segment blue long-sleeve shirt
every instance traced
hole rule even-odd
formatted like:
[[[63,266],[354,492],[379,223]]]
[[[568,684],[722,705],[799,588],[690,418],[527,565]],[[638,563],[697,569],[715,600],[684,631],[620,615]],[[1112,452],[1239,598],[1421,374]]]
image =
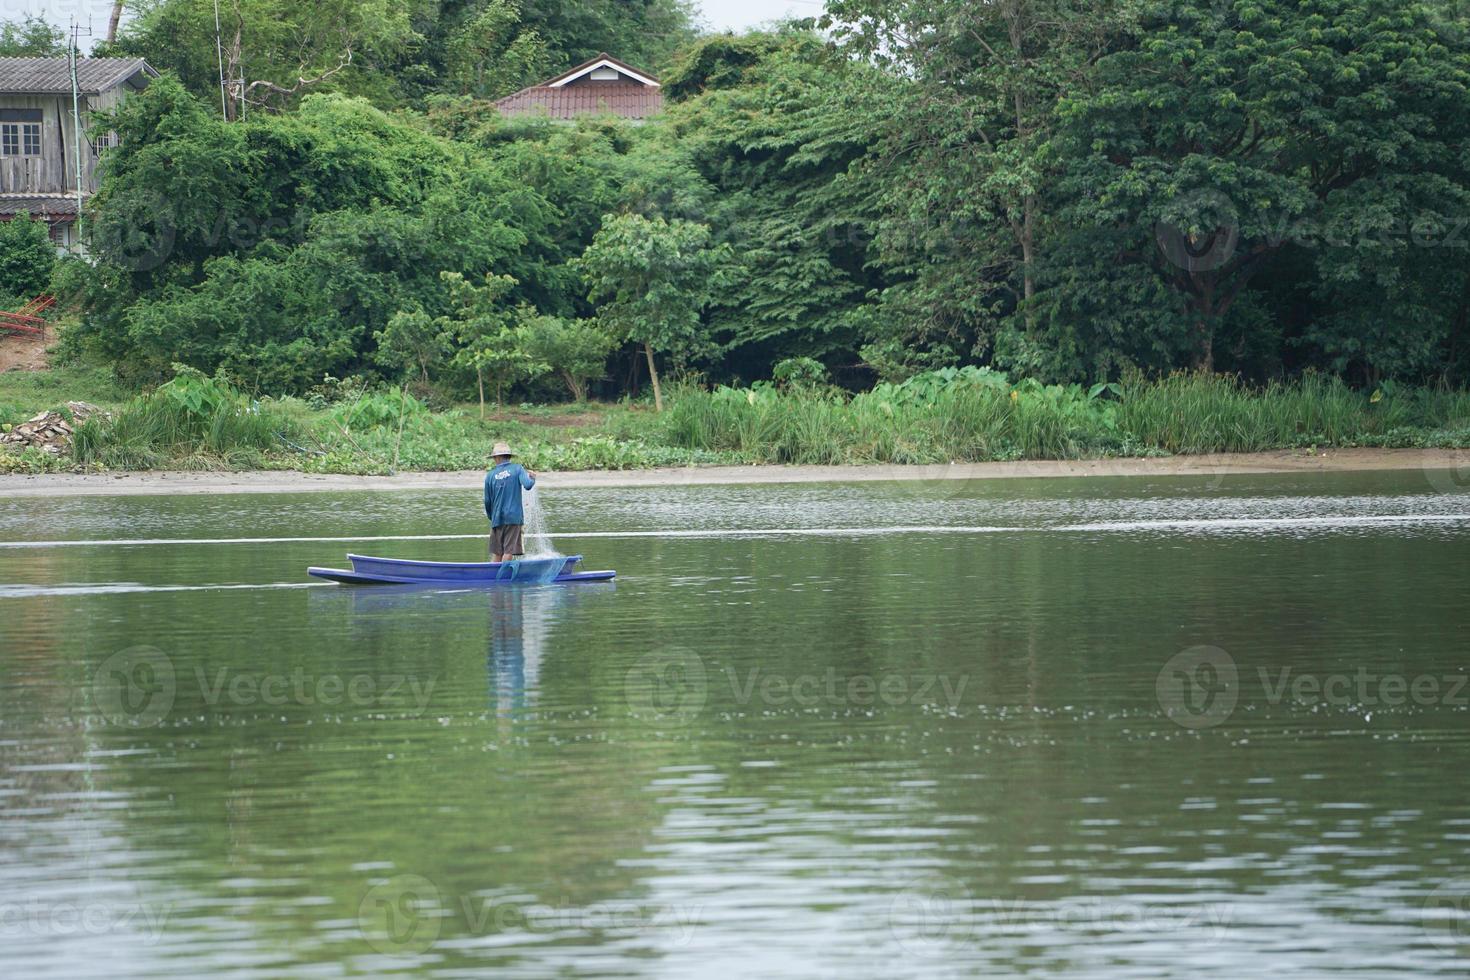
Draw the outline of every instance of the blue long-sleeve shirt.
[[[534,478],[518,463],[506,462],[496,466],[487,473],[484,483],[484,508],[492,527],[523,524],[522,490],[531,490],[535,484]]]

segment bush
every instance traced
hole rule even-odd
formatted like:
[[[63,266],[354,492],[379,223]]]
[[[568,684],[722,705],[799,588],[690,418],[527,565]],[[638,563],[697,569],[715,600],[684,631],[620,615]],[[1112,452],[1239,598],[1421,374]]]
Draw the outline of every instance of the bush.
[[[815,389],[828,384],[830,380],[829,374],[825,366],[815,359],[808,357],[796,357],[780,361],[773,367],[773,380],[783,387],[793,389]]]
[[[296,423],[288,413],[276,410],[270,402],[254,402],[229,386],[189,369],[181,369],[174,380],[124,406],[110,423],[95,416],[77,428],[73,442],[73,455],[78,464],[127,469],[149,469],[165,465],[193,469],[258,467],[267,455],[282,448],[281,439],[293,437]]]
[[[616,344],[615,338],[592,321],[548,316],[529,318],[524,328],[523,339],[531,357],[549,366],[561,379],[577,402],[586,401],[588,383],[602,376],[608,358]]]
[[[27,299],[40,295],[49,287],[56,262],[56,251],[50,240],[47,224],[23,215],[0,223],[0,293]]]

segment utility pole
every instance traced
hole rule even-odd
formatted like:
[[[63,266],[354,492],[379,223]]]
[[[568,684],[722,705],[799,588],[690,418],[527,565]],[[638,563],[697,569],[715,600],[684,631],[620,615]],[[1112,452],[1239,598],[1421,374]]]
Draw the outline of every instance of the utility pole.
[[[78,246],[81,240],[85,190],[84,183],[83,146],[83,132],[80,115],[79,51],[79,38],[82,32],[78,23],[74,18],[72,22],[71,41],[68,51],[69,65],[73,99],[74,161],[76,188],[77,217],[75,225]],[[91,36],[90,27],[86,33]]]

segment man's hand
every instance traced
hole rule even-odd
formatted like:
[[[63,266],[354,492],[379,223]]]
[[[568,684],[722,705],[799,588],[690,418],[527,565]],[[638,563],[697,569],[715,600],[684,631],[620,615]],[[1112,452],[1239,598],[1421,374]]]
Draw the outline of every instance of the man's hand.
[[[527,469],[526,471],[530,477],[534,480],[539,478],[539,474],[535,470]]]

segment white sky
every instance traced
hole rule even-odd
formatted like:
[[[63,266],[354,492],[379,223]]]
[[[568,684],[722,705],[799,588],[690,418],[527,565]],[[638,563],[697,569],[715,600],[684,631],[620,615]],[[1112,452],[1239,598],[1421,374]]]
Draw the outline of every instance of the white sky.
[[[819,0],[697,0],[696,4],[707,27],[716,31],[732,30],[737,31],[787,17],[816,17],[822,13],[823,5]]]
[[[696,6],[705,26],[714,31],[734,30],[739,31],[787,17],[815,17],[822,13],[822,0],[696,0]],[[95,36],[99,38],[105,35],[111,4],[110,0],[0,0],[0,20],[30,15],[43,17],[52,23],[66,28],[74,18],[86,29],[89,21]],[[84,37],[82,46],[85,51],[91,47],[88,40]]]
[[[112,5],[110,0],[0,0],[0,20],[16,19],[28,16],[38,16],[63,29],[68,29],[74,20],[79,24],[83,33],[80,39],[83,51],[90,50],[92,40],[105,38]],[[92,39],[85,36],[89,23],[93,34]]]

